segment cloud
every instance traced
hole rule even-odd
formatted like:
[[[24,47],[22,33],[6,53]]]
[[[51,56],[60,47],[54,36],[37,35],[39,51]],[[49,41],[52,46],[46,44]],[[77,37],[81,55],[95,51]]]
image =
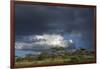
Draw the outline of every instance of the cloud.
[[[35,36],[31,35],[31,36],[24,36],[20,42],[18,41],[15,42],[15,47],[16,49],[47,49],[52,47],[69,47],[70,43],[74,42],[72,40],[65,40],[64,37],[58,34],[43,34],[43,35],[34,35]],[[26,39],[27,39],[27,40]],[[26,41],[25,41],[26,40]]]
[[[86,31],[90,33],[89,31],[91,31],[92,27],[93,17],[94,9],[92,8],[82,8],[68,7],[52,6],[35,5],[30,5],[16,4],[15,7],[15,13],[16,19],[15,17],[16,26],[15,24],[16,28],[15,26],[16,30],[15,28],[16,32],[16,35],[28,35],[37,34],[52,33],[62,33],[67,32],[69,33],[73,31],[74,30],[82,31],[82,32]],[[84,28],[85,26],[85,30]]]
[[[94,8],[82,8],[68,7],[50,6],[36,5],[32,5],[16,4],[15,7],[15,17],[16,15],[15,22],[15,30],[16,46],[20,45],[19,49],[20,48],[25,48],[25,46],[32,49],[32,48],[47,47],[47,48],[52,46],[56,46],[56,45],[64,47],[65,46],[70,46],[68,45],[67,45],[69,40],[72,39],[77,47],[85,47],[89,49],[92,48],[94,40],[93,39],[93,31],[94,23],[93,25]],[[54,38],[59,38],[60,36],[60,40]],[[57,34],[62,34],[58,36]],[[63,39],[65,38],[68,39],[68,40]]]
[[[36,44],[41,44],[39,45],[43,44],[46,45],[44,44],[51,46],[59,46],[63,47],[67,46],[67,43],[65,43],[64,37],[60,35],[53,34],[51,35],[46,34],[42,35],[36,35],[35,38],[36,39],[41,41],[36,42]]]

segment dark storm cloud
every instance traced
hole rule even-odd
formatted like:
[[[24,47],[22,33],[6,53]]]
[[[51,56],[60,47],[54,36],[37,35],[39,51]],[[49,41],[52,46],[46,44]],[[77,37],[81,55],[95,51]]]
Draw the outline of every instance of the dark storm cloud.
[[[70,7],[61,7],[57,6],[55,7],[51,6],[35,5],[30,5],[16,4],[15,7],[15,26],[16,40],[20,41],[20,39],[18,39],[22,36],[33,35],[41,35],[45,33],[48,34],[54,34],[52,33],[65,35],[67,34],[71,35],[72,34],[80,34],[82,35],[81,38],[84,42],[84,45],[88,46],[88,47],[92,45],[93,41],[93,17],[94,9],[92,8],[78,8],[72,7],[74,8]],[[80,41],[79,43],[81,43]]]
[[[56,29],[58,33],[58,30],[69,32],[67,31],[71,32],[73,30],[85,30],[82,28],[86,27],[85,29],[87,30],[89,26],[89,30],[91,26],[92,18],[89,16],[93,16],[90,14],[92,14],[91,9],[85,8],[72,8],[66,7],[68,8],[63,7],[62,9],[62,7],[58,7],[44,6],[29,5],[25,5],[17,4],[19,5],[15,5],[15,9],[16,7],[15,12],[16,10],[15,14],[16,18],[15,17],[16,27],[16,34],[19,35],[35,34],[40,34],[45,32],[49,32],[50,29],[50,31],[53,30],[56,34]],[[91,22],[89,22],[90,20]]]

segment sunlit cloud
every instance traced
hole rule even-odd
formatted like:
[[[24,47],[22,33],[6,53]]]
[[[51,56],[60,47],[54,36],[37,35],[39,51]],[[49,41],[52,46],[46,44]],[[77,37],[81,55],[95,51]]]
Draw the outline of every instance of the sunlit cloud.
[[[71,42],[72,44],[73,42],[73,40],[69,39],[71,40],[65,40],[64,37],[58,34],[45,34],[41,35],[36,35],[32,36],[34,35],[28,36],[23,37],[23,40],[20,42],[16,41],[15,46],[16,49],[27,49],[38,48],[47,49],[53,47],[69,47]],[[23,42],[25,41],[25,37],[26,37],[28,42]]]

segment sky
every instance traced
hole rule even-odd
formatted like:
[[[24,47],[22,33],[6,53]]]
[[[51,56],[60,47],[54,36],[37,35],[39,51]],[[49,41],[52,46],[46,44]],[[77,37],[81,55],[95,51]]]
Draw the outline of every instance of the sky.
[[[94,8],[87,8],[69,7],[53,6],[35,5],[17,4],[15,6],[15,49],[20,49],[24,50],[29,49],[27,50],[36,49],[47,49],[53,47],[64,47],[66,48],[70,46],[70,44],[74,44],[75,48],[80,48],[93,49],[93,32],[94,34],[93,27],[93,22]]]

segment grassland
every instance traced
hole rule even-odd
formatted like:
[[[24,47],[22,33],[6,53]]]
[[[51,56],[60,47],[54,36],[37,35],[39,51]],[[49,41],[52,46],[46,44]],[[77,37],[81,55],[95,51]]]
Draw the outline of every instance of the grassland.
[[[95,61],[95,57],[93,52],[91,53],[86,53],[85,50],[79,50],[81,51],[77,51],[73,53],[70,53],[64,52],[60,54],[54,55],[50,55],[47,53],[46,52],[34,57],[35,56],[29,55],[24,56],[26,57],[16,57],[15,60],[15,67],[18,67],[31,66],[46,65],[61,64],[72,64],[76,63],[74,64],[81,63],[79,64],[84,63],[96,62]]]

